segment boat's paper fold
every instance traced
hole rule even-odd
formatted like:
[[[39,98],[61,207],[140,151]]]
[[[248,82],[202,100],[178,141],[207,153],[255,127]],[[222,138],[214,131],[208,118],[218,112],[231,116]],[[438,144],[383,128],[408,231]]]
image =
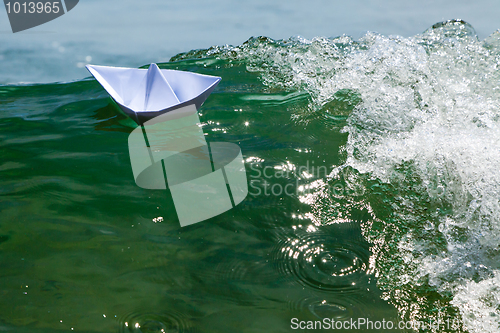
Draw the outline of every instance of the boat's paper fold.
[[[166,112],[191,104],[198,109],[222,78],[183,71],[161,69],[154,63],[147,69],[137,69],[90,65],[86,66],[89,71],[117,103],[124,112],[140,124],[147,120]]]

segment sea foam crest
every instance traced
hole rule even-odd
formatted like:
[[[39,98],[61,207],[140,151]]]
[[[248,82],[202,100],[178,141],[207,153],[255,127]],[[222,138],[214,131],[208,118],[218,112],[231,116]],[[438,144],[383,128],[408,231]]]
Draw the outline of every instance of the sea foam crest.
[[[366,176],[366,183],[377,182],[387,188],[376,193],[367,191],[368,202],[385,202],[391,211],[378,221],[386,226],[379,231],[367,230],[366,237],[375,244],[372,249],[377,261],[380,286],[406,319],[441,319],[460,314],[461,322],[459,329],[471,332],[498,332],[500,325],[500,263],[500,125],[500,32],[496,32],[483,41],[478,40],[472,27],[461,19],[436,24],[420,35],[408,38],[368,33],[356,42],[349,37],[303,39],[299,38],[277,41],[262,37],[252,39],[237,47],[218,47],[209,50],[203,55],[245,61],[249,71],[260,72],[267,86],[308,91],[311,97],[310,109],[318,113],[330,102],[338,91],[351,91],[361,99],[349,116],[344,131],[349,134],[345,149],[347,154],[345,165]],[[374,206],[375,219],[381,210]],[[434,314],[443,308],[444,314]]]

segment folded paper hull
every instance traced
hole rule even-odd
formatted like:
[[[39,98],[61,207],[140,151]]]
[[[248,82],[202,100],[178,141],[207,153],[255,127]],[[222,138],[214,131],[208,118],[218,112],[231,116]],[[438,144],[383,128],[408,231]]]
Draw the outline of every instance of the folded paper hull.
[[[117,103],[120,108],[124,113],[135,121],[139,125],[143,125],[147,121],[153,118],[163,114],[169,112],[182,108],[186,106],[194,104],[197,110],[199,110],[201,106],[215,88],[218,82],[211,87],[200,95],[192,99],[178,104],[158,111],[146,111],[136,112],[125,106]]]
[[[149,120],[162,114],[190,105],[195,105],[198,110],[220,81],[220,77],[211,76],[182,71],[159,69],[156,64],[151,64],[148,69],[138,69],[90,65],[86,66],[89,71],[110,95],[124,113],[130,117],[140,125]]]

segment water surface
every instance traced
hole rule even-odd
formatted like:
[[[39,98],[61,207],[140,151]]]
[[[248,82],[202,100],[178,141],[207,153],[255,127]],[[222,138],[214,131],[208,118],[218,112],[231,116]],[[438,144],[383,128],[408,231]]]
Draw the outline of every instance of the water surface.
[[[430,332],[498,332],[498,192],[499,115],[498,72],[500,45],[498,31],[481,41],[470,24],[460,21],[435,24],[423,33],[407,38],[368,33],[356,41],[350,37],[276,40],[255,37],[238,46],[222,46],[179,54],[159,67],[222,76],[222,82],[199,111],[208,142],[223,141],[239,144],[244,155],[250,187],[250,195],[233,210],[193,226],[180,228],[169,192],[140,189],[135,185],[128,156],[127,137],[136,125],[122,113],[93,78],[58,84],[10,85],[0,86],[0,211],[0,282],[3,301],[0,305],[0,330],[20,332],[264,332],[289,332],[292,317],[302,320],[366,318],[373,320],[457,320],[454,329],[434,329]],[[290,184],[291,193],[279,192]]]

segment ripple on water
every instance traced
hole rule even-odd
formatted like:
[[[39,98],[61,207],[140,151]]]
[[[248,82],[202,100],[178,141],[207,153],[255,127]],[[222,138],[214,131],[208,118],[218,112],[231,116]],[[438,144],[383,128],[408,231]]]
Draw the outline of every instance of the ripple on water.
[[[272,257],[282,275],[292,276],[301,284],[317,290],[337,292],[355,291],[366,285],[368,278],[366,274],[370,252],[365,244],[361,243],[356,237],[343,237],[341,242],[338,236],[343,236],[343,233],[335,234],[336,228],[331,226],[326,226],[321,229],[313,228],[296,228],[292,234],[284,235],[273,251]]]
[[[375,318],[378,316],[375,304],[379,304],[380,300],[378,297],[368,294],[360,289],[359,293],[337,294],[334,296],[330,294],[318,296],[309,296],[289,303],[290,310],[294,312],[299,313],[302,317],[306,316],[308,320],[312,320],[328,318],[337,321],[341,321],[359,318]]]
[[[297,301],[293,301],[288,304],[291,311],[297,311],[301,313],[308,312],[312,314],[313,316],[321,319],[324,318],[333,318],[337,320],[341,320],[346,319],[353,317],[354,312],[351,306],[346,302],[342,301],[342,298],[335,298],[335,300],[327,300],[318,296],[312,296],[310,297],[302,298]]]
[[[169,310],[168,313],[160,314],[156,313],[136,314],[131,314],[120,319],[120,333],[171,333],[192,332],[190,323],[187,318],[183,315],[174,311]]]

